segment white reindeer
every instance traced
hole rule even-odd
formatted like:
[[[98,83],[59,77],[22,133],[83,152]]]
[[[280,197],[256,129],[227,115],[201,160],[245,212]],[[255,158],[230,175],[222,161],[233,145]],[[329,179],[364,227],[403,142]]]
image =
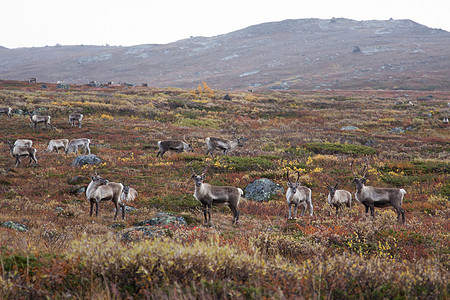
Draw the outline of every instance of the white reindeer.
[[[80,138],[72,140],[71,140],[67,147],[65,151],[67,155],[68,154],[74,152],[75,152],[76,155],[78,155],[78,149],[79,147],[83,147],[84,149],[84,154],[82,155],[85,155],[87,150],[89,155],[91,154],[91,151],[89,146],[91,141],[87,138]]]
[[[208,137],[205,139],[207,146],[207,150],[206,155],[211,154],[212,157],[215,149],[217,149],[222,150],[224,155],[228,154],[229,152],[234,150],[237,147],[243,147],[242,141],[247,140],[243,137],[239,137],[241,138],[236,137],[236,131],[233,131],[233,135],[234,139],[232,140],[228,140],[220,138],[212,137]]]
[[[294,204],[294,219],[297,219],[297,215],[298,205],[302,205],[303,209],[301,215],[302,217],[306,210],[307,205],[309,206],[310,214],[311,218],[313,215],[313,207],[311,197],[311,189],[301,185],[299,182],[300,174],[301,173],[297,172],[298,175],[296,183],[291,183],[289,176],[289,169],[287,172],[288,187],[286,195],[287,202],[289,210],[289,214],[288,219],[292,219],[291,209]]]
[[[82,127],[82,123],[81,123],[84,116],[80,113],[71,113],[69,116],[69,123],[73,128],[77,122],[80,129]]]
[[[21,160],[19,159],[28,157],[30,158],[29,165],[33,161],[36,163],[33,165],[37,165],[37,160],[35,155],[36,153],[36,149],[31,147],[18,146],[14,146],[11,142],[7,141],[10,151],[10,155],[16,159],[16,162],[15,167],[18,167],[19,164],[21,164]]]
[[[49,152],[56,151],[58,154],[58,150],[62,148],[65,152],[67,148],[69,141],[68,139],[56,139],[54,140],[50,140],[46,151]]]
[[[41,115],[33,114],[29,112],[26,112],[30,117],[31,122],[34,123],[34,129],[38,128],[37,127],[37,124],[41,123],[45,123],[44,124],[46,128],[50,127],[53,131],[54,127],[50,124],[51,116],[47,115]]]
[[[86,193],[87,200],[90,202],[90,217],[93,213],[93,208],[95,204],[96,208],[96,216],[98,216],[98,207],[100,202],[112,201],[114,203],[116,210],[114,220],[116,219],[119,211],[119,205],[122,209],[122,219],[126,218],[125,217],[125,206],[120,198],[122,194],[123,189],[123,185],[120,183],[110,182],[97,174],[91,178],[92,180],[88,186]]]
[[[18,139],[14,142],[14,146],[28,147],[32,147],[32,143],[33,144],[32,140],[26,139]]]
[[[328,204],[336,208],[336,216],[340,215],[339,214],[339,208],[346,206],[350,208],[351,208],[352,197],[350,192],[349,192],[345,190],[338,190],[338,185],[337,183],[334,187],[325,182],[326,186],[329,191],[328,198]]]
[[[133,188],[127,185],[124,185],[123,191],[120,198],[123,203],[125,201],[128,202],[135,200],[138,196],[138,192]]]

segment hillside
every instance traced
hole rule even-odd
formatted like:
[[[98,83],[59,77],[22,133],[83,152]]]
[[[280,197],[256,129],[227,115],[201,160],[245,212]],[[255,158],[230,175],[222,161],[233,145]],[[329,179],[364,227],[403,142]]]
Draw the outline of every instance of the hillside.
[[[0,115],[0,299],[316,299],[324,298],[337,299],[449,299],[449,276],[450,158],[449,127],[441,121],[448,108],[450,92],[396,91],[265,91],[260,93],[230,92],[231,100],[222,100],[223,91],[213,90],[203,93],[173,88],[72,86],[70,91],[58,89],[51,83],[46,90],[35,84],[0,80],[0,107],[10,106],[14,110],[11,118]],[[247,191],[239,203],[240,217],[237,225],[233,225],[230,208],[213,206],[211,223],[204,225],[201,204],[193,197],[194,187],[191,167],[198,173],[205,169],[205,182],[218,186],[234,186],[242,189],[258,179],[267,178],[284,188],[267,201],[259,202],[249,199]],[[365,169],[368,186],[406,189],[402,207],[405,211],[406,224],[397,223],[397,215],[391,207],[375,208],[375,216],[365,215],[364,205],[353,198],[352,207],[343,207],[339,215],[328,203],[326,183],[355,193],[353,170],[360,178]],[[128,184],[139,192],[136,200],[129,202],[125,217],[114,220],[114,205],[109,201],[100,203],[98,216],[90,216],[85,190],[95,172],[113,182]],[[91,151],[103,161],[96,165],[73,166],[76,155],[44,151],[51,139],[72,138],[91,138]],[[304,186],[312,190],[313,213],[289,221],[286,201],[287,171]],[[232,138],[232,128],[237,129],[237,136],[246,138],[242,146],[225,156],[217,152],[215,157],[206,156],[205,137]],[[28,165],[28,159],[22,159],[23,165],[16,167],[5,142],[30,138],[37,151],[38,165]],[[187,153],[167,152],[163,158],[156,157],[158,141],[164,139],[185,139],[195,151]],[[37,110],[50,115],[54,130],[44,129],[41,123],[35,131],[23,110]],[[74,111],[84,113],[83,128],[69,126],[67,116]]]
[[[0,49],[0,79],[27,80],[34,76],[39,82],[51,82],[64,81],[70,84],[84,84],[90,81],[107,82],[130,82],[136,85],[146,83],[151,86],[162,87],[196,88],[203,81],[215,89],[229,90],[256,89],[299,89],[303,90],[326,89],[401,89],[424,90],[450,90],[450,33],[442,30],[431,29],[409,20],[357,21],[346,19],[323,20],[319,19],[302,19],[260,24],[226,34],[210,37],[195,37],[167,44],[140,45],[129,47],[91,46],[52,46],[37,48]]]

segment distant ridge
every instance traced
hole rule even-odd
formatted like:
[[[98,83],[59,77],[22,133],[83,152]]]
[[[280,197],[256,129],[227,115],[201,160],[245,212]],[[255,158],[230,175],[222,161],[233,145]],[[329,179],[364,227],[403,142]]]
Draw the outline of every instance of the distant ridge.
[[[310,19],[288,20],[255,25],[233,32],[212,37],[194,37],[167,44],[152,44],[127,47],[95,46],[56,46],[8,49],[0,46],[0,79],[25,80],[34,77],[39,81],[48,82],[64,81],[69,84],[86,84],[90,81],[107,82],[127,82],[139,85],[146,82],[149,86],[164,87],[196,88],[203,81],[214,89],[231,90],[260,89],[391,89],[450,90],[450,32],[438,29],[432,29],[409,20],[359,21],[340,18],[327,19]]]

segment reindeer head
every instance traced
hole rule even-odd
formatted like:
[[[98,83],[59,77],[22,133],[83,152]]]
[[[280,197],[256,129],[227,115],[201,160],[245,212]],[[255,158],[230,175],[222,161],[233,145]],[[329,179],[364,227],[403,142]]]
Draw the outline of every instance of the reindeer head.
[[[105,185],[109,183],[109,181],[101,177],[100,175],[96,174],[90,178],[92,179],[92,180],[95,184],[100,186],[101,185]]]
[[[200,187],[201,186],[203,182],[206,177],[205,175],[208,169],[209,169],[209,165],[206,166],[203,171],[201,175],[196,174],[192,166],[192,160],[190,163],[190,167],[192,171],[192,177],[195,183],[196,187]]]
[[[299,180],[300,176],[300,174],[301,173],[297,172],[298,175],[296,183],[292,183],[290,180],[289,175],[289,169],[287,172],[287,176],[288,184],[287,182],[288,188],[290,188],[292,193],[295,194],[298,187],[299,186],[300,186]]]
[[[326,186],[329,191],[331,198],[333,198],[338,188],[338,183],[336,183],[336,185],[334,187],[329,185],[327,182],[325,182]]]
[[[353,160],[350,165],[351,165],[352,172],[355,178],[354,178],[352,182],[356,185],[358,191],[359,191],[363,188],[365,183],[367,179],[365,177],[369,166],[367,161],[366,159],[366,164],[363,169],[363,175],[362,177],[358,177],[353,168]]]

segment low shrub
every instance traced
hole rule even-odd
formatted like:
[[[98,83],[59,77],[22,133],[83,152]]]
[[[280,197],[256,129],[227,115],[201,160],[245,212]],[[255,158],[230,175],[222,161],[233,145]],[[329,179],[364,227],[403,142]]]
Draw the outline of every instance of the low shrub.
[[[377,153],[377,149],[367,146],[350,144],[346,144],[334,143],[324,142],[326,143],[308,143],[303,145],[306,149],[315,153],[322,154],[338,154],[342,153],[342,154],[365,155],[374,155]]]

